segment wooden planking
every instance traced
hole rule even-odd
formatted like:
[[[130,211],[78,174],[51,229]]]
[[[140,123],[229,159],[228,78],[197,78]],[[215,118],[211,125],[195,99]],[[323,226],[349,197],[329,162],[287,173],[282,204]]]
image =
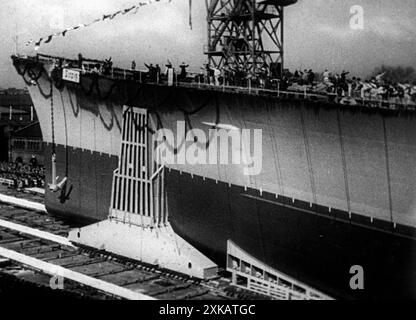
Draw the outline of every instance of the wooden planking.
[[[95,278],[107,275],[112,274],[118,273],[126,270],[126,266],[112,262],[108,261],[101,261],[103,262],[99,262],[86,265],[79,266],[72,268],[70,268],[74,271],[79,272],[83,274],[95,277]]]

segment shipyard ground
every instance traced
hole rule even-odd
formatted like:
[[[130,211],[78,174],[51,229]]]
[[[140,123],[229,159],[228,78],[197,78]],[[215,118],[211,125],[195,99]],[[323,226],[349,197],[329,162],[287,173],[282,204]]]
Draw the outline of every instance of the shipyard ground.
[[[126,289],[134,293],[143,294],[143,298],[170,300],[221,300],[244,299],[267,299],[267,297],[260,296],[231,287],[228,278],[220,277],[210,281],[200,281],[151,266],[144,265],[139,263],[86,248],[73,247],[44,238],[41,234],[37,236],[38,231],[65,239],[70,229],[78,226],[70,222],[50,216],[45,212],[31,210],[0,202],[0,249],[17,253],[29,258],[34,258],[69,270],[118,287],[122,291]],[[65,299],[71,298],[109,300],[130,298],[129,292],[126,296],[117,296],[118,289],[105,291],[95,288],[80,282],[64,279],[61,288],[58,280],[45,272],[15,261],[5,258],[0,258],[0,297],[15,298],[42,298]],[[26,192],[19,192],[4,186],[0,186],[0,195],[12,197],[13,201],[26,200],[39,203],[43,202],[43,196]]]

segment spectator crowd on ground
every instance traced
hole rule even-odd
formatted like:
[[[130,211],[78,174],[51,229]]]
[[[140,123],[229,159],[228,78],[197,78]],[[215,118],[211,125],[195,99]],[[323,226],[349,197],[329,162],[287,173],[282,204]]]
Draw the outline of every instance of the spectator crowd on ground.
[[[45,172],[44,167],[36,164],[34,160],[30,162],[32,163],[26,164],[20,161],[14,162],[0,162],[0,178],[4,181],[8,181],[13,182],[12,186],[18,189],[29,188],[35,187],[42,188],[45,186]]]

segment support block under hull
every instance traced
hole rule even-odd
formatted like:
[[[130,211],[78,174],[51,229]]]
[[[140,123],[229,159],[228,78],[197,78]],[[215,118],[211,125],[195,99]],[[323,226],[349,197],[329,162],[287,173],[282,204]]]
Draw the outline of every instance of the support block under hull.
[[[72,230],[69,235],[69,240],[72,242],[132,259],[190,276],[201,279],[207,279],[216,276],[218,270],[217,265],[180,237],[175,233],[170,225],[158,228],[144,228],[139,226],[118,221],[115,219],[110,219],[79,229]]]

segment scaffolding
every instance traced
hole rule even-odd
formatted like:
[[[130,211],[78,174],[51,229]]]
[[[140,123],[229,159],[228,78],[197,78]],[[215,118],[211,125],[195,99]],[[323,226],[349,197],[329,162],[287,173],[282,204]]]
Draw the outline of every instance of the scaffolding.
[[[243,73],[248,76],[256,77],[263,72],[269,72],[276,78],[280,77],[283,69],[284,59],[284,8],[297,2],[296,0],[206,0],[208,29],[208,45],[203,49],[208,57],[208,67],[223,70],[230,70]]]

